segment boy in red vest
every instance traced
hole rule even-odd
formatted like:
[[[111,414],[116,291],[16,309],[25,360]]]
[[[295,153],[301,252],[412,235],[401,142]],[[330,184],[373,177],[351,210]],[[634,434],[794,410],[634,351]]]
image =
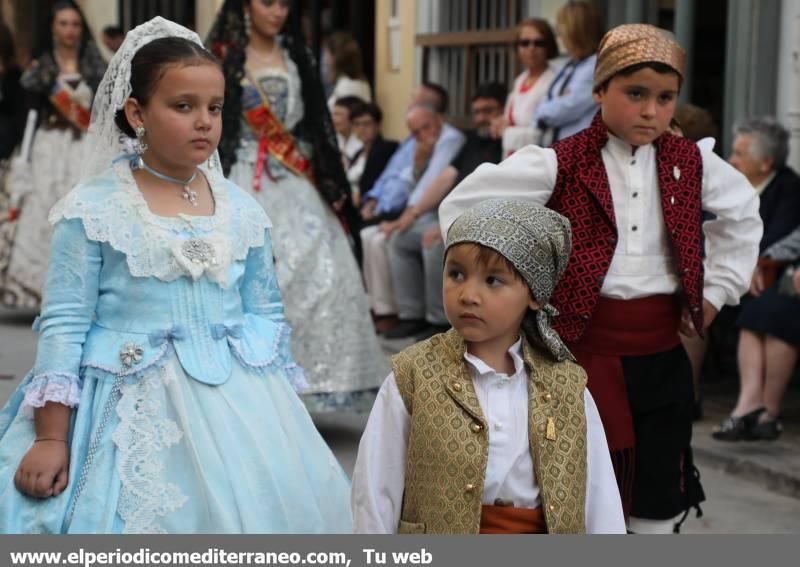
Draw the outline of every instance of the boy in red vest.
[[[566,272],[554,292],[552,303],[560,313],[553,326],[588,373],[588,387],[596,401],[604,426],[630,531],[640,533],[675,532],[686,513],[705,499],[690,450],[693,393],[690,364],[677,333],[702,335],[724,304],[735,305],[747,290],[755,266],[762,229],[756,193],[744,176],[709,150],[668,132],[682,82],[685,54],[669,32],[641,23],[612,28],[600,43],[592,93],[601,108],[589,128],[548,148],[528,146],[499,165],[482,165],[450,194],[439,209],[443,232],[462,211],[487,198],[521,198],[544,204],[570,219],[573,233],[572,255]],[[715,220],[703,222],[700,214],[704,210],[716,215]],[[701,229],[705,234],[705,261],[701,253]]]

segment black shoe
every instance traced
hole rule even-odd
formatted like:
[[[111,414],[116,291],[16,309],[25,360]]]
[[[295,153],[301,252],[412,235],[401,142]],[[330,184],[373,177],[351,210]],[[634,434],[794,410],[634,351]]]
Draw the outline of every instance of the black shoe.
[[[393,328],[383,334],[383,337],[390,339],[395,339],[412,337],[419,333],[428,327],[428,323],[423,319],[419,319],[405,320],[401,319],[399,323]]]
[[[739,441],[752,439],[752,431],[762,413],[766,411],[765,408],[759,408],[740,417],[730,417],[722,421],[716,430],[712,434],[713,438],[720,441]]]
[[[778,418],[769,420],[761,421],[754,424],[750,431],[750,440],[763,441],[774,441],[781,435],[783,428],[782,422]]]
[[[417,341],[427,340],[437,334],[444,333],[450,329],[450,325],[430,325],[414,336]]]

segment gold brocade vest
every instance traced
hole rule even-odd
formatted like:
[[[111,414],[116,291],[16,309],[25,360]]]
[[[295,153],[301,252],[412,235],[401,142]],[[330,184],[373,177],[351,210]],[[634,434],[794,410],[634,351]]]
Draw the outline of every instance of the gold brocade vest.
[[[411,418],[403,502],[398,533],[479,534],[483,490],[488,459],[489,430],[464,359],[466,345],[454,329],[412,346],[393,357],[393,368],[400,393]],[[584,394],[586,375],[581,367],[571,362],[557,362],[549,354],[523,341],[523,356],[528,374],[528,417],[530,449],[547,525],[548,533],[585,533],[586,466],[587,452]]]

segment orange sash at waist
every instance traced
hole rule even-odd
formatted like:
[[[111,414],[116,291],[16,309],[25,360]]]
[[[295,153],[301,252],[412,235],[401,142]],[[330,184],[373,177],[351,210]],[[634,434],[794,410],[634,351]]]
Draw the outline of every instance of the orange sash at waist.
[[[533,509],[505,506],[483,505],[481,513],[480,534],[543,534],[547,533],[545,518],[541,507]]]

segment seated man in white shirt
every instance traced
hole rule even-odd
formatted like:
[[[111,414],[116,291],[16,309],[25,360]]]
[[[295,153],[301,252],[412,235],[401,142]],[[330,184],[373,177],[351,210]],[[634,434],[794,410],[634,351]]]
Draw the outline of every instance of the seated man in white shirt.
[[[548,299],[567,264],[572,245],[567,219],[543,207],[516,200],[490,200],[472,208],[457,219],[448,233],[445,256],[445,310],[452,329],[406,349],[393,359],[393,372],[382,385],[361,441],[353,477],[352,501],[355,533],[505,534],[522,533],[626,533],[620,498],[599,415],[586,387],[585,373],[550,325],[553,310]]]

